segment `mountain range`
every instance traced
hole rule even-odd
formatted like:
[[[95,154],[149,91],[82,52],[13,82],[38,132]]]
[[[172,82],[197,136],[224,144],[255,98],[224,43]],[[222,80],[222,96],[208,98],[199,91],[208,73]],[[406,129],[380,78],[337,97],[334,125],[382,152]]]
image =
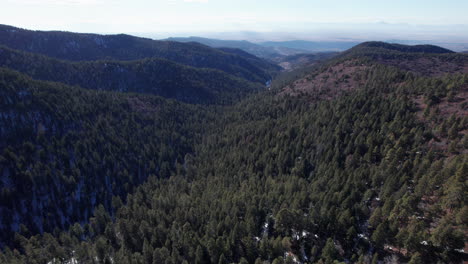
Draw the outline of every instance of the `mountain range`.
[[[182,43],[167,41],[158,41],[123,35],[98,35],[51,31],[53,32],[30,31],[3,25],[0,29],[1,66],[9,67],[18,71],[27,73],[38,79],[52,81],[56,81],[88,88],[132,92],[142,92],[155,94],[190,102],[211,102],[216,98],[229,101],[243,94],[260,89],[282,68],[271,63],[236,49],[216,49],[197,43]],[[237,93],[228,96],[228,89],[238,89]],[[219,89],[223,89],[225,93],[219,93]]]
[[[288,55],[291,68],[282,71],[273,59],[266,60],[232,47],[213,47],[191,42],[157,41],[124,35],[104,35],[33,31],[3,25],[0,30],[0,236],[0,263],[303,263],[463,263],[468,261],[466,252],[468,149],[468,55],[431,45],[412,46],[379,42],[366,42],[340,53]]]
[[[304,53],[331,52],[344,51],[360,43],[358,42],[348,42],[342,41],[330,42],[318,42],[301,40],[289,41],[275,41],[254,43],[243,40],[242,41],[236,40],[225,40],[197,37],[186,37],[188,38],[179,37],[177,38],[170,38],[166,40],[182,42],[196,42],[213,47],[228,47],[241,49],[254,55],[259,57],[273,59],[277,59],[282,56],[289,56]]]
[[[284,55],[290,55],[300,53],[304,51],[286,48],[267,47],[247,41],[229,40],[224,40],[207,38],[197,37],[189,37],[183,38],[182,36],[177,38],[168,38],[167,41],[188,42],[195,42],[203,44],[208,46],[217,48],[224,47],[241,49],[245,51],[258,57],[267,58],[273,58]]]

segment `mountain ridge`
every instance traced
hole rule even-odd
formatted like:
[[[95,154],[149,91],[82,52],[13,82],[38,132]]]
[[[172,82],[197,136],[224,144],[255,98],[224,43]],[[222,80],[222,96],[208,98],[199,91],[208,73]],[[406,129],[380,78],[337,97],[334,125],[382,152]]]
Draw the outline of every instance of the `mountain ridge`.
[[[185,102],[198,103],[217,103],[222,104],[231,103],[238,100],[247,94],[261,90],[265,86],[236,77],[219,70],[206,68],[197,68],[183,65],[163,59],[150,58],[134,61],[90,61],[72,62],[51,58],[41,55],[18,51],[0,46],[0,66],[13,69],[29,75],[35,79],[60,82],[70,85],[76,85],[89,89],[147,93],[180,100]]]
[[[367,42],[364,42],[355,46],[349,50],[350,52],[354,50],[365,48],[380,48],[388,50],[392,50],[401,52],[416,53],[431,53],[438,54],[451,53],[455,53],[454,51],[434,45],[424,44],[426,45],[408,45],[393,43],[389,43],[378,41],[371,41]]]
[[[304,51],[300,50],[292,49],[288,48],[278,49],[274,47],[269,47],[259,44],[251,42],[244,40],[224,40],[208,38],[192,36],[193,37],[174,37],[166,39],[166,40],[182,42],[196,42],[204,44],[210,46],[218,48],[224,48],[222,47],[231,48],[236,48],[241,49],[254,55],[259,57],[270,58],[268,59],[276,58],[280,56],[296,54]]]
[[[281,68],[258,58],[245,58],[241,56],[216,49],[197,43],[182,43],[170,41],[159,41],[122,34],[114,35],[105,35],[56,31],[34,31],[21,29],[4,25],[0,25],[0,43],[13,49],[42,54],[51,57],[73,61],[111,59],[118,60],[132,60],[156,57],[195,67],[214,68],[249,80],[265,83]]]
[[[468,74],[468,57],[464,54],[456,53],[440,47],[431,45],[411,45],[393,44],[375,41],[376,42],[364,42],[344,52],[338,54],[322,64],[317,66],[303,69],[298,69],[289,74],[282,77],[285,80],[277,81],[281,85],[276,84],[278,90],[284,89],[283,93],[292,95],[293,94],[299,95],[303,93],[311,93],[321,99],[330,98],[341,95],[342,92],[347,92],[366,85],[365,80],[368,79],[364,76],[373,68],[381,68],[387,66],[394,67],[401,71],[423,76],[434,76],[440,77],[447,74]]]

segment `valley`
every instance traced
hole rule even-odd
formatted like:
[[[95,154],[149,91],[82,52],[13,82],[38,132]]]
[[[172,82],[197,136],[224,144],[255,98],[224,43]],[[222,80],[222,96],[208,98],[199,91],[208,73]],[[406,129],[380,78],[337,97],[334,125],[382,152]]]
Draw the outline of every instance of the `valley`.
[[[228,46],[211,47],[200,43],[169,40],[158,41],[125,35],[102,35],[52,31],[33,31],[2,25],[0,35],[0,263],[256,263],[463,263],[468,261],[466,232],[468,223],[466,202],[468,166],[468,55],[429,45],[411,46],[381,42],[363,42],[343,52],[283,55],[279,60],[272,57],[270,51],[251,46],[266,57]]]

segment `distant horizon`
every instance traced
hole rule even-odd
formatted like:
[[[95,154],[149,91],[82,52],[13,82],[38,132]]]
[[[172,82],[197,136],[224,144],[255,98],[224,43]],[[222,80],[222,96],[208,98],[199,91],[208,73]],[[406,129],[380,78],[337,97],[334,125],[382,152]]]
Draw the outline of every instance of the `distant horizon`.
[[[353,1],[341,0],[320,1],[316,0],[290,0],[286,3],[282,0],[259,0],[255,1],[245,0],[117,0],[5,0],[0,11],[0,23],[35,30],[55,30],[85,33],[112,34],[123,33],[154,38],[198,36],[222,39],[243,39],[254,42],[269,40],[291,40],[295,39],[314,40],[336,40],[349,39],[349,41],[384,40],[390,39],[414,41],[427,41],[433,43],[468,43],[468,17],[465,12],[468,8],[468,1],[452,0],[397,0],[391,1],[357,0]]]
[[[464,51],[468,50],[468,37],[447,34],[443,35],[445,26],[439,26],[439,31],[428,32],[432,34],[411,34],[414,30],[428,25],[413,26],[408,30],[404,31],[399,34],[390,34],[381,29],[379,33],[374,32],[379,30],[379,26],[389,27],[393,30],[403,24],[392,24],[380,22],[372,24],[361,24],[366,26],[366,30],[355,29],[353,30],[340,29],[340,24],[333,24],[335,27],[307,32],[268,32],[246,31],[216,32],[113,32],[86,31],[84,32],[57,28],[53,29],[35,27],[31,28],[16,25],[1,23],[2,24],[28,30],[49,31],[61,31],[79,33],[87,33],[108,35],[119,34],[125,34],[158,40],[170,38],[180,38],[197,37],[222,40],[247,41],[253,43],[269,42],[300,41],[327,42],[355,42],[380,41],[410,45],[430,44],[439,46],[456,51]],[[453,25],[449,28],[459,27],[459,31],[465,28],[468,33],[468,25]],[[408,27],[407,23],[404,26]]]

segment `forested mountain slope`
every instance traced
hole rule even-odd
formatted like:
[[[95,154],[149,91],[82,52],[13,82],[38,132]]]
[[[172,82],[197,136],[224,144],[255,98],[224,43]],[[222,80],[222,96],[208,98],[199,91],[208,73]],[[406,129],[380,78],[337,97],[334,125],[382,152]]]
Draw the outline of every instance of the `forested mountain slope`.
[[[340,57],[343,61],[352,58],[366,58],[379,63],[396,67],[402,70],[428,76],[442,76],[446,74],[463,73],[468,73],[468,56],[445,49],[437,46],[429,45],[420,45],[412,46],[397,44],[390,44],[382,42],[365,42],[343,53]]]
[[[7,143],[0,158],[1,170],[18,176],[0,181],[5,210],[11,215],[2,227],[18,232],[6,238],[7,246],[0,255],[0,263],[39,263],[76,261],[84,263],[366,263],[461,263],[468,260],[465,252],[467,223],[468,127],[468,76],[462,69],[443,75],[414,71],[382,62],[379,58],[394,59],[434,58],[464,66],[465,59],[451,54],[429,54],[410,51],[362,46],[306,71],[299,79],[281,78],[270,89],[248,97],[237,104],[220,107],[192,106],[149,96],[87,90],[31,80],[21,75],[4,70],[0,89],[5,95],[0,109],[8,114],[2,116],[10,136],[18,140]],[[51,189],[55,195],[75,193],[76,180],[61,187],[53,181],[38,181],[44,177],[63,179],[87,179],[91,184],[82,194],[109,187],[108,178],[117,182],[96,201],[91,197],[82,203],[97,208],[70,228],[61,227],[39,234],[34,220],[28,222],[17,196],[23,194],[22,180],[44,193]],[[52,116],[62,129],[34,129],[35,125],[22,129],[36,114],[24,115],[32,109]],[[136,179],[143,167],[145,182],[131,181],[123,188],[120,179]],[[59,198],[43,200],[60,204],[54,215],[68,214]],[[128,194],[124,200],[114,199],[107,193]],[[78,127],[69,125],[70,120],[86,124]],[[24,196],[31,200],[36,197],[33,192]],[[78,164],[73,154],[82,157]],[[300,84],[314,84],[300,89]],[[28,218],[43,212],[39,209]],[[11,185],[12,178],[20,183]]]
[[[380,76],[370,76],[371,69],[376,67],[385,68],[389,66],[411,75],[420,76],[428,76],[440,77],[453,74],[468,74],[468,55],[457,53],[435,46],[427,45],[410,46],[395,44],[391,44],[380,42],[365,42],[344,52],[321,64],[303,69],[299,68],[289,73],[279,77],[274,83],[274,87],[281,90],[283,94],[295,95],[308,94],[316,98],[331,98],[364,86],[371,79],[380,78]],[[388,85],[385,82],[381,85]]]
[[[370,42],[365,42],[355,46],[349,50],[353,51],[358,49],[363,50],[371,48],[379,48],[389,50],[402,52],[409,53],[424,53],[435,54],[456,53],[452,51],[438,46],[432,45],[407,45],[391,43],[381,42],[376,41]]]
[[[168,98],[172,98],[191,103],[211,103],[224,104],[239,100],[249,94],[264,89],[265,85],[261,83],[252,82],[234,76],[219,70],[204,68],[197,68],[176,63],[164,59],[150,58],[134,61],[114,61],[104,60],[100,61],[72,62],[55,59],[41,55],[13,50],[0,45],[0,67],[5,67],[22,72],[36,79],[60,82],[71,85],[77,85],[87,89],[145,93],[158,95]]]
[[[1,100],[0,117],[0,157],[1,185],[0,224],[1,244],[12,242],[14,237],[10,231],[17,232],[24,226],[33,234],[52,231],[56,228],[66,228],[76,222],[84,223],[92,214],[94,206],[102,204],[110,211],[114,203],[119,202],[139,184],[145,181],[152,174],[167,178],[176,161],[183,162],[185,155],[192,151],[193,142],[200,132],[197,125],[205,111],[199,107],[187,105],[157,97],[87,90],[55,83],[40,82],[6,69],[0,69]]]
[[[87,34],[53,31],[31,31],[4,25],[0,25],[0,45],[4,45],[10,48],[30,52],[42,54],[47,56],[65,60],[78,61],[103,60],[136,60],[146,58],[158,58],[170,60],[178,63],[194,67],[207,68],[214,68],[251,81],[266,82],[281,68],[256,57],[245,57],[196,43],[183,43],[171,41],[159,41],[122,34],[118,35],[107,35]]]

